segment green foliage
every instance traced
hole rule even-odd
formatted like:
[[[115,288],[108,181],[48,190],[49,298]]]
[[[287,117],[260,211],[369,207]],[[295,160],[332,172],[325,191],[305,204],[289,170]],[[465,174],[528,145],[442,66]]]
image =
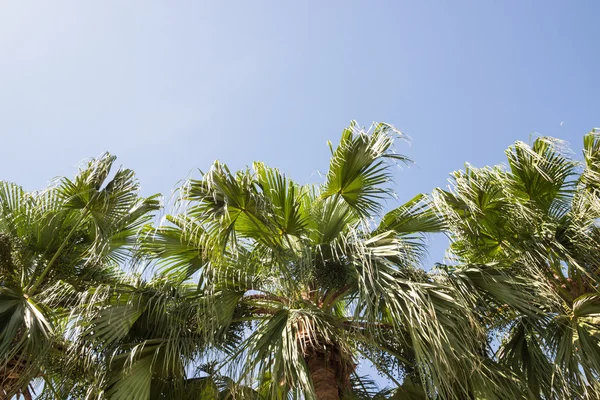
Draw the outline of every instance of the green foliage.
[[[459,265],[448,271],[448,280],[465,286],[462,290],[469,295],[477,306],[487,330],[500,334],[501,345],[495,353],[488,352],[490,358],[514,373],[525,383],[532,398],[597,398],[599,393],[594,383],[600,375],[597,308],[600,253],[600,232],[596,221],[600,215],[597,168],[599,155],[597,132],[592,132],[584,137],[584,163],[572,160],[563,143],[553,138],[540,137],[530,146],[520,141],[506,151],[509,169],[497,167],[477,169],[468,165],[465,171],[454,172],[450,191],[438,190],[435,194],[436,207],[448,224],[448,233],[452,241],[450,251]],[[485,265],[486,276],[474,280],[472,271]]]
[[[88,289],[100,284],[119,282],[123,273],[118,270],[130,256],[136,245],[136,232],[150,220],[152,211],[159,207],[155,198],[144,199],[138,196],[138,184],[131,170],[118,170],[112,179],[108,179],[114,157],[107,154],[99,159],[91,160],[72,181],[65,177],[41,192],[28,193],[15,184],[0,182],[0,384],[0,396],[10,396],[16,394],[30,395],[30,384],[36,380],[45,379],[44,392],[54,396],[57,389],[52,383],[71,362],[65,351],[65,340],[71,312]]]
[[[396,163],[409,160],[393,151],[394,140],[404,136],[392,126],[381,122],[366,132],[353,121],[335,148],[330,144],[332,156],[324,183],[302,185],[260,162],[236,173],[218,161],[198,179],[189,180],[180,187],[177,208],[159,227],[150,223],[159,206],[157,197],[141,198],[133,171],[124,169],[110,173],[115,158],[108,154],[89,162],[73,179],[62,178],[41,192],[28,193],[15,184],[0,182],[0,397],[31,396],[34,384],[40,384],[39,399],[330,399],[595,399],[600,397],[600,250],[600,140],[596,131],[584,136],[583,162],[574,161],[561,141],[541,136],[530,145],[518,141],[506,151],[508,166],[476,168],[471,166],[453,173],[449,190],[436,190],[432,196],[418,195],[384,214],[385,203],[394,199],[390,183]],[[451,240],[448,265],[439,264],[428,273],[419,267],[426,250],[425,237],[431,232],[445,232]],[[380,390],[371,378],[357,375],[356,362],[366,358],[395,386]]]
[[[354,121],[343,133],[339,145],[334,149],[326,181],[321,185],[299,185],[275,169],[256,162],[252,168],[234,173],[218,161],[201,179],[188,181],[181,189],[182,213],[167,217],[171,224],[148,232],[142,248],[151,257],[159,257],[160,274],[196,281],[199,291],[213,304],[202,312],[209,325],[220,318],[229,321],[252,321],[251,327],[234,353],[227,358],[224,367],[231,375],[249,384],[260,377],[260,391],[268,398],[301,397],[312,398],[323,390],[319,362],[331,363],[335,368],[333,383],[341,393],[349,391],[357,357],[370,355],[381,360],[395,359],[399,368],[418,372],[413,376],[432,393],[439,393],[449,398],[460,398],[475,385],[483,392],[493,377],[485,374],[475,383],[469,378],[480,362],[477,344],[485,332],[470,321],[475,318],[461,294],[434,275],[429,275],[416,268],[424,253],[424,234],[441,231],[445,226],[423,196],[418,196],[386,214],[381,213],[385,200],[392,200],[390,181],[394,162],[408,160],[392,151],[393,140],[403,135],[388,124],[374,124],[370,132],[362,131]],[[205,330],[207,344],[219,342],[222,329]],[[238,293],[227,298],[227,307],[214,295],[226,292]],[[384,325],[399,342],[392,343],[380,330]],[[379,227],[373,229],[372,220],[381,220]],[[396,358],[409,350],[411,357]],[[383,374],[389,374],[385,365],[380,365]]]

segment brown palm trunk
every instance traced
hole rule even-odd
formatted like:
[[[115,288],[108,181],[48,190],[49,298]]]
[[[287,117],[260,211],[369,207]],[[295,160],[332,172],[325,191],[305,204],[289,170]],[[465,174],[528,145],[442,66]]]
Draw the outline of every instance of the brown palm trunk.
[[[323,352],[316,352],[305,359],[311,376],[315,391],[318,400],[338,400],[341,398],[340,393],[340,389],[338,379],[337,372],[327,359],[327,355]]]
[[[32,395],[29,386],[23,386],[24,384],[22,380],[24,375],[27,371],[28,365],[22,356],[15,356],[14,358],[7,362],[5,366],[0,368],[0,400],[8,400],[16,397],[18,399],[22,396],[26,400],[32,400]]]
[[[317,400],[340,400],[344,394],[350,389],[351,384],[350,375],[355,370],[356,366],[352,359],[351,354],[344,354],[344,351],[336,344],[324,339],[315,329],[313,321],[307,318],[299,320],[297,326],[296,337],[313,384]]]
[[[317,400],[340,400],[345,392],[350,389],[350,375],[356,366],[350,361],[350,357],[344,357],[341,353],[339,347],[334,345],[324,346],[312,344],[306,347],[304,358],[312,380]]]

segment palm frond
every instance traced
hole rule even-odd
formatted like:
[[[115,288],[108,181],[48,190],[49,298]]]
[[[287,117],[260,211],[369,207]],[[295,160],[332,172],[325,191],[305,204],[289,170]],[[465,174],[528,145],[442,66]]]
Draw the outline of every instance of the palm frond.
[[[389,197],[390,190],[384,186],[391,179],[390,160],[409,162],[408,158],[397,154],[392,151],[392,146],[395,138],[402,138],[403,136],[397,129],[386,123],[373,124],[371,133],[360,129],[356,121],[352,121],[349,127],[343,131],[341,141],[335,150],[332,149],[332,156],[326,182],[321,195],[323,199],[333,196],[340,196],[359,216],[366,216],[381,211],[381,201]]]

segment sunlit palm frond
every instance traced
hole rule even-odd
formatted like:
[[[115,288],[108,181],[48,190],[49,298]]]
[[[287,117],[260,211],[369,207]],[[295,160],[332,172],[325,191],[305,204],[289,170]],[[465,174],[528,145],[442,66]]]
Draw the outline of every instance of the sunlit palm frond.
[[[332,156],[326,182],[321,197],[340,196],[359,216],[368,216],[381,210],[382,202],[390,195],[390,189],[384,186],[391,178],[390,159],[409,163],[409,159],[393,152],[394,139],[404,137],[401,133],[391,125],[383,123],[373,124],[371,133],[360,129],[356,122],[352,121],[349,127],[343,131],[341,141],[335,150],[332,149]]]
[[[595,168],[598,143],[594,132],[584,138],[584,172],[579,176],[578,162],[571,159],[562,142],[544,137],[536,139],[532,146],[519,142],[507,150],[510,171],[498,167],[478,169],[470,167],[464,172],[454,172],[451,191],[438,191],[434,196],[436,208],[448,223],[448,233],[452,240],[451,250],[459,262],[471,266],[452,269],[448,279],[477,305],[485,317],[482,321],[492,333],[498,334],[502,342],[499,351],[493,356],[500,364],[509,368],[526,384],[532,397],[594,398],[596,389],[590,384],[598,375],[598,345],[595,334],[597,327],[595,304],[598,290],[599,235],[596,223],[600,209],[596,196],[595,182],[597,178]]]
[[[3,321],[0,342],[0,379],[12,379],[12,393],[28,393],[34,381],[44,380],[42,396],[56,391],[63,393],[63,381],[74,380],[61,367],[71,362],[65,350],[68,346],[66,336],[71,316],[70,310],[79,302],[88,285],[119,282],[123,276],[116,266],[116,261],[124,264],[136,244],[135,237],[142,224],[149,220],[152,212],[159,207],[154,198],[142,199],[138,193],[138,184],[132,172],[127,170],[119,170],[111,181],[105,183],[115,158],[107,154],[98,159],[90,161],[73,180],[64,178],[43,191],[27,193],[16,185],[0,183],[0,235],[3,239],[4,259],[8,261],[0,269],[0,307]]]

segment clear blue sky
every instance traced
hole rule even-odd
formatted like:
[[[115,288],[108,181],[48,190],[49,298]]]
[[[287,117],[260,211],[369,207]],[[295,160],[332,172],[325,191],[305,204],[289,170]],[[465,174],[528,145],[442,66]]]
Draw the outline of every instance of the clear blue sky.
[[[137,171],[145,195],[157,192],[169,194],[178,181],[197,168],[206,169],[217,158],[238,169],[257,159],[278,167],[301,182],[318,181],[315,171],[326,171],[329,153],[326,140],[336,141],[351,118],[367,126],[373,121],[389,121],[413,138],[411,147],[399,143],[398,150],[416,160],[417,166],[398,173],[396,188],[401,200],[446,184],[448,173],[468,162],[480,166],[504,161],[503,150],[515,140],[528,140],[532,132],[561,137],[580,153],[582,135],[600,124],[600,1],[328,1],[324,2],[210,1],[63,1],[41,2],[0,0],[0,179],[15,181],[30,190],[44,187],[51,177],[73,174],[79,161],[108,150],[119,157],[118,162]],[[435,254],[443,254],[442,245],[434,243]]]

